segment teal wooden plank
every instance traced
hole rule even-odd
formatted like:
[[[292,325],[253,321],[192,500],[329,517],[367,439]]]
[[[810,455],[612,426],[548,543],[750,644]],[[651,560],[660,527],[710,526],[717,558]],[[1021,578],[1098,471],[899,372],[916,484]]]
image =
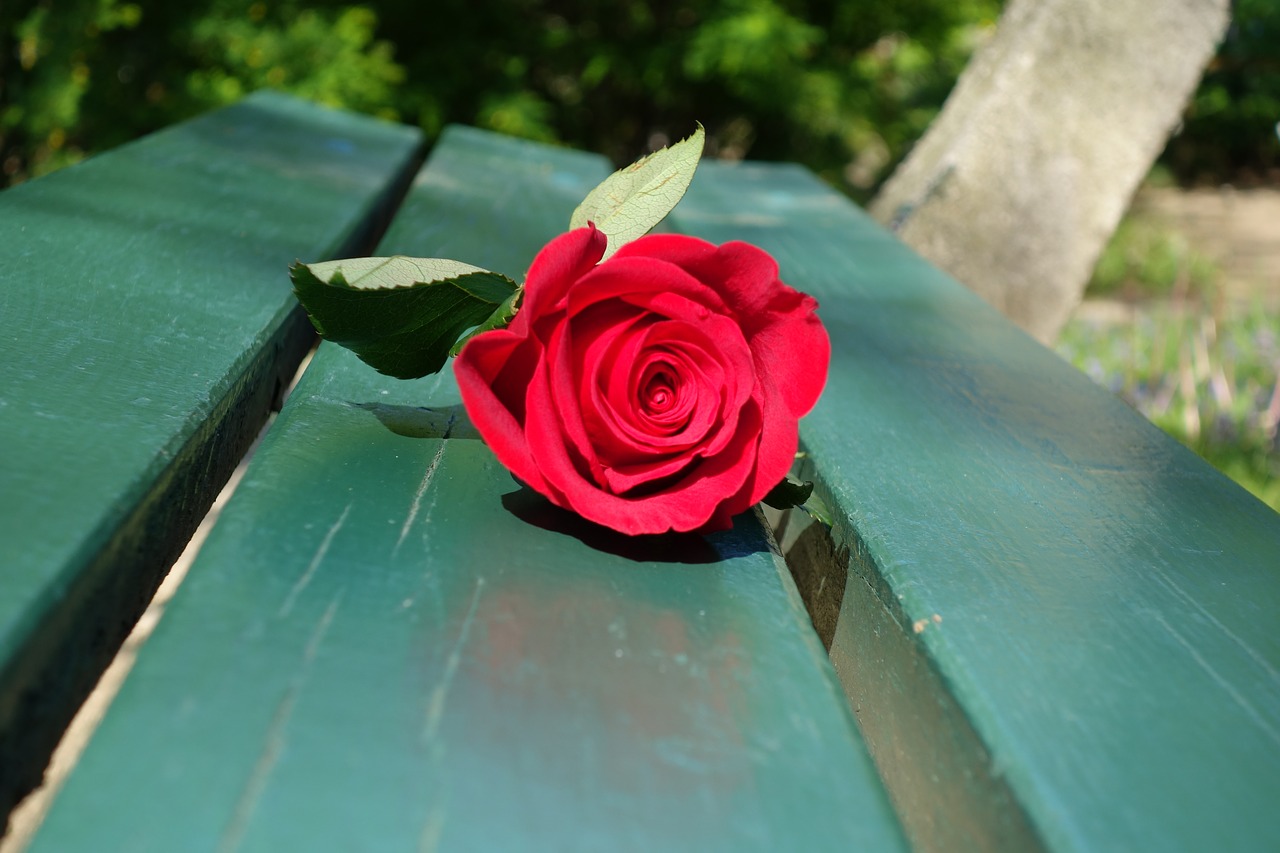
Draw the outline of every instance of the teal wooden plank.
[[[714,538],[668,537],[642,544],[590,527],[520,489],[468,427],[451,374],[403,384],[375,374],[344,351],[324,344],[255,457],[242,483],[35,840],[34,850],[549,849],[903,849],[902,837],[838,684],[785,572],[754,515]],[[598,158],[453,128],[433,154],[381,250],[452,257],[518,275],[607,168]]]
[[[838,512],[833,542],[812,572],[838,578],[849,567],[831,653],[914,841],[933,849],[1042,846],[1057,850],[1280,849],[1280,823],[1274,819],[1280,760],[1280,517],[1017,330],[972,294],[915,256],[848,203],[796,168],[705,164],[675,216],[677,226],[714,239],[751,239],[777,255],[787,280],[817,296],[833,341],[832,372],[824,399],[800,427],[809,467]]]
[[[264,94],[0,195],[0,441],[0,785],[0,815],[39,777],[50,749],[262,423],[313,337],[292,299],[286,268],[293,259],[359,251],[389,198],[411,177],[420,135],[405,128],[316,107],[284,96]]]

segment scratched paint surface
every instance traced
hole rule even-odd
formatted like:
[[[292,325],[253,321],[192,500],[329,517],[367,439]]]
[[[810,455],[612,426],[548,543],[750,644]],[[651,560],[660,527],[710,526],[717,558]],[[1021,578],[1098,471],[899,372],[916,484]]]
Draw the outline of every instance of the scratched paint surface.
[[[838,196],[793,169],[705,164],[675,216],[676,226],[720,240],[736,236],[773,251],[790,281],[817,296],[834,345],[831,381],[816,411],[800,425],[813,468],[840,511],[836,534],[855,554],[848,595],[831,655],[858,704],[873,749],[892,754],[918,814],[909,819],[936,846],[956,848],[959,828],[980,806],[953,793],[984,773],[1012,789],[1042,842],[1056,849],[1280,849],[1276,802],[1280,784],[1280,517],[1014,328],[973,295],[926,264]],[[962,738],[942,723],[927,723],[943,704],[959,709],[949,722],[972,726],[988,754],[975,753],[949,777],[940,771]],[[885,645],[878,611],[907,642]],[[975,827],[972,842],[999,836],[1000,827]]]
[[[405,383],[378,376],[341,349],[323,345],[255,458],[242,484],[35,841],[35,850],[551,849],[903,849],[901,836],[828,661],[753,515],[727,534],[636,543],[590,527],[519,488],[467,425],[450,375]],[[518,274],[607,168],[597,159],[467,131],[452,131],[432,157],[383,249],[451,257]]]
[[[106,663],[252,438],[309,345],[310,335],[281,268],[301,254],[325,257],[350,243],[398,177],[413,164],[421,136],[410,129],[323,109],[279,94],[261,93],[236,106],[170,129],[0,195],[0,542],[0,814],[38,777],[57,735]]]
[[[8,649],[9,629],[31,610],[30,585],[66,581],[63,573],[76,571],[76,553],[101,547],[102,529],[133,504],[235,381],[236,372],[292,310],[288,281],[277,269],[301,254],[335,250],[359,221],[359,214],[413,150],[414,134],[332,114],[275,96],[262,96],[221,115],[177,127],[134,145],[0,195],[0,313],[7,329],[0,339],[0,432],[4,437],[0,513],[0,649]]]

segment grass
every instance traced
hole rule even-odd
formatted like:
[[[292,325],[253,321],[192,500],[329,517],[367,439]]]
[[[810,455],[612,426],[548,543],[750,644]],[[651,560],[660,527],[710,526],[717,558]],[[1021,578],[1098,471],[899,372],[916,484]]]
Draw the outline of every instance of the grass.
[[[1147,216],[1131,215],[1123,220],[1100,257],[1089,285],[1089,295],[1139,300],[1153,296],[1170,295],[1179,287],[1185,287],[1194,293],[1211,292],[1220,271],[1210,258],[1195,250],[1185,237]]]
[[[1219,273],[1212,263],[1194,253],[1178,235],[1161,230],[1158,224],[1140,218],[1119,229],[1103,259],[1112,254],[1110,265],[1101,262],[1089,295],[1121,295],[1130,305],[1132,322],[1117,324],[1075,319],[1064,330],[1057,348],[1062,355],[1100,384],[1118,394],[1150,420],[1196,452],[1280,512],[1280,377],[1280,320],[1259,309],[1231,309],[1214,296]]]

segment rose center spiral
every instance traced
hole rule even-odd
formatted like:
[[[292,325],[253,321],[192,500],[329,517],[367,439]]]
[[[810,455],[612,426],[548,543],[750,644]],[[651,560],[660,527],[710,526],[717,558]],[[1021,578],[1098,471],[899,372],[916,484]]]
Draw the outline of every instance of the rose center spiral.
[[[679,398],[679,378],[667,363],[658,363],[647,366],[639,382],[640,394],[640,408],[651,417],[661,417],[671,412],[677,405]]]

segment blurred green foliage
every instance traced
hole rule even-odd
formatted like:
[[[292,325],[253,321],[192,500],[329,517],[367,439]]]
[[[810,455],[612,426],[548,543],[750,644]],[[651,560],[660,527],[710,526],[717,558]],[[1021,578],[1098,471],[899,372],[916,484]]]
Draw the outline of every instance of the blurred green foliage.
[[[1197,249],[1191,238],[1145,204],[1140,196],[1104,249],[1089,284],[1088,296],[1112,298],[1112,312],[1085,312],[1071,320],[1059,337],[1056,349],[1069,361],[1276,510],[1280,512],[1280,318],[1256,304],[1248,308],[1227,298],[1226,274],[1215,260]]]
[[[243,0],[205,0],[189,4],[103,0],[39,0],[27,3],[7,1],[0,8],[0,180],[9,184],[48,171],[209,108],[237,100],[250,90],[266,86],[292,91],[315,100],[393,117],[405,71],[394,60],[392,43],[376,38],[377,16],[360,6],[306,7],[296,2],[247,2]]]
[[[1196,452],[1276,510],[1280,510],[1280,318],[1258,307],[1229,317],[1220,310],[1207,310],[1195,293],[1179,298],[1133,313],[1132,321],[1118,325],[1077,316],[1064,330],[1056,346],[1059,353],[1100,384],[1121,396],[1152,422]]]
[[[1096,263],[1087,291],[1089,296],[1122,298],[1131,301],[1180,293],[1208,294],[1215,285],[1220,272],[1216,263],[1209,257],[1196,249],[1184,235],[1140,209],[1133,209],[1122,219]]]
[[[898,0],[856,4],[834,0],[702,0],[695,2],[620,0],[379,0],[358,5],[332,0],[194,0],[184,3],[113,0],[6,0],[0,6],[0,182],[14,183],[267,86],[320,101],[414,123],[433,134],[452,121],[603,152],[620,164],[689,130],[698,119],[710,129],[709,150],[722,156],[795,159],[806,163],[836,183],[863,194],[875,186],[927,126],[975,46],[994,28],[1001,0]]]
[[[867,198],[931,121],[974,48],[993,31],[1002,0],[652,0],[370,0],[357,6],[343,0],[216,0],[5,0],[0,5],[0,185],[17,182],[267,86],[422,126],[432,136],[447,122],[471,123],[503,132],[600,151],[621,164],[691,128],[695,119],[707,125],[711,154],[801,161],[858,198]],[[1237,0],[1232,28],[1164,159],[1181,180],[1222,180],[1272,175],[1280,165],[1280,5],[1272,0]]]
[[[275,4],[276,14],[270,16],[266,3],[248,5],[247,15],[242,2],[215,3],[209,15],[194,22],[190,30],[190,53],[195,66],[186,73],[186,94],[199,104],[217,104],[235,101],[257,88],[281,88],[311,99],[392,116],[397,84],[404,81],[404,71],[394,61],[391,43],[375,40],[376,14],[364,7],[349,7],[325,14],[312,9],[297,9],[295,4]]]
[[[1280,4],[1273,0],[1233,0],[1233,21],[1187,112],[1182,129],[1169,143],[1162,160],[1183,183],[1232,183],[1276,182],[1280,175]]]

